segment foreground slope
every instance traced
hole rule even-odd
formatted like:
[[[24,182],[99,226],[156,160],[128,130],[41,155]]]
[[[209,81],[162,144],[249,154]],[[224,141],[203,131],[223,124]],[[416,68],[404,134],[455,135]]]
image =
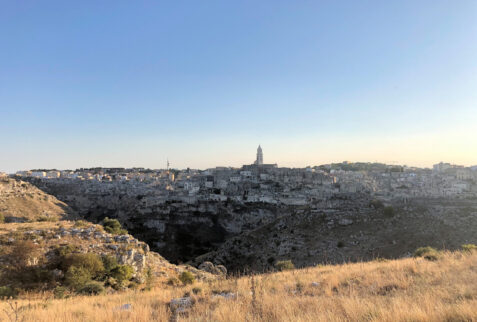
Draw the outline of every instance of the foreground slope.
[[[52,196],[45,193],[28,183],[7,178],[1,178],[0,187],[0,297],[19,296],[29,293],[58,290],[66,294],[73,294],[77,292],[101,292],[106,285],[106,293],[129,287],[141,288],[150,287],[155,283],[164,284],[171,279],[176,280],[179,275],[186,271],[194,275],[198,279],[216,278],[216,276],[192,267],[173,265],[158,254],[150,250],[147,244],[136,239],[123,230],[111,231],[100,225],[81,220],[74,220],[78,217],[69,207]]]
[[[184,307],[176,317],[181,321],[324,321],[475,321],[477,317],[477,252],[448,252],[440,255],[437,260],[431,261],[421,258],[411,258],[388,261],[378,261],[330,266],[323,266],[261,275],[208,282],[198,282],[191,286],[183,287],[166,286],[145,292],[130,291],[114,295],[76,298],[60,300],[49,300],[47,293],[42,300],[18,300],[20,318],[27,321],[166,321],[172,318],[168,303],[172,300],[190,292],[190,306]],[[0,319],[6,320],[6,312],[12,312],[7,302],[0,302]]]

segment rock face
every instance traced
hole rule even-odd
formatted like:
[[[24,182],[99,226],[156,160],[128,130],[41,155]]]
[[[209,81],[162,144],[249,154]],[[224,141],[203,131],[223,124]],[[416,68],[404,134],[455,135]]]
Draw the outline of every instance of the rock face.
[[[82,217],[93,222],[100,222],[104,217],[117,218],[126,229],[134,236],[150,245],[151,249],[158,252],[173,263],[185,262],[198,256],[216,249],[228,239],[267,223],[284,214],[289,212],[291,207],[269,205],[265,204],[246,204],[234,202],[222,202],[218,201],[196,202],[192,204],[176,201],[155,202],[153,197],[145,197],[143,190],[134,190],[134,186],[129,186],[124,190],[120,190],[121,186],[105,183],[97,185],[87,182],[61,182],[50,180],[32,180],[38,187],[55,196],[69,205]]]
[[[394,208],[394,212],[386,212],[375,204],[369,194],[345,194],[314,200],[311,204],[290,206],[259,203],[242,203],[227,201],[215,201],[187,203],[146,196],[133,185],[93,184],[86,182],[61,182],[46,180],[35,183],[41,188],[67,203],[84,218],[97,222],[106,217],[117,218],[133,236],[148,243],[152,250],[158,251],[173,262],[189,262],[197,267],[205,262],[211,262],[215,269],[208,264],[202,267],[213,272],[218,265],[224,265],[231,272],[247,270],[265,271],[273,268],[276,261],[291,259],[296,266],[304,266],[322,263],[338,263],[348,261],[373,259],[377,257],[401,257],[419,247],[428,245],[439,248],[445,243],[445,248],[456,248],[465,243],[477,243],[475,232],[477,228],[477,201],[472,199],[439,199],[385,200],[386,205]],[[125,261],[135,261],[134,256],[125,254]]]
[[[402,257],[420,247],[429,245],[441,249],[443,240],[447,249],[457,249],[464,243],[477,243],[477,202],[472,200],[445,201],[441,200],[416,200],[402,208],[399,203],[394,205],[397,214],[391,218],[382,211],[368,206],[366,202],[348,201],[342,200],[339,205],[334,205],[333,209],[314,212],[309,211],[281,217],[268,224],[229,240],[216,250],[198,257],[192,262],[194,266],[207,261],[226,266],[229,271],[238,272],[248,268],[254,271],[266,271],[274,268],[276,262],[282,260],[291,260],[298,267],[310,266],[322,263],[340,263],[349,261],[372,260],[378,257],[393,258]]]

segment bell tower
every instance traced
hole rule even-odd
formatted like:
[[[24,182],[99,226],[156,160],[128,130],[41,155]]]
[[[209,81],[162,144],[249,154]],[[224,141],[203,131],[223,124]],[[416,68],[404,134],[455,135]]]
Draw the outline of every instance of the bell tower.
[[[262,165],[263,163],[263,152],[261,147],[259,144],[257,151],[257,155],[255,163],[257,165]]]

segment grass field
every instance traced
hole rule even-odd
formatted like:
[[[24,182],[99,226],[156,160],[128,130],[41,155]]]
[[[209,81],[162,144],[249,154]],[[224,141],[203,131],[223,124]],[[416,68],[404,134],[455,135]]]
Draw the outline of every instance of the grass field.
[[[176,287],[161,284],[148,291],[128,291],[123,293],[97,296],[83,296],[64,299],[53,299],[51,294],[33,294],[22,299],[0,302],[0,321],[9,321],[8,314],[14,321],[16,312],[19,321],[164,321],[172,320],[168,303],[174,298],[179,298],[189,293],[194,304],[175,316],[180,321],[396,321],[477,321],[477,252],[442,253],[437,260],[431,261],[421,258],[410,258],[388,261],[377,260],[372,262],[316,267],[259,275],[208,282],[197,282],[192,285]],[[225,298],[215,293],[234,293],[234,298]],[[124,304],[131,304],[125,309],[120,309]]]

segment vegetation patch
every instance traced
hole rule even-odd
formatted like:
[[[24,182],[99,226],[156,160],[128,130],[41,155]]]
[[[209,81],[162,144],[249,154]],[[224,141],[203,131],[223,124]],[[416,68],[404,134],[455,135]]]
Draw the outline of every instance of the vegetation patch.
[[[429,246],[425,246],[427,247],[421,247],[417,249],[416,250],[414,253],[414,257],[422,257],[426,259],[431,261],[435,261],[438,260],[440,253],[439,255],[439,251]]]
[[[294,264],[293,263],[291,260],[284,260],[282,261],[277,261],[274,266],[279,271],[291,270],[295,268]]]
[[[120,223],[117,219],[111,219],[107,217],[103,220],[102,224],[106,232],[117,235],[127,234],[127,230],[123,229]]]
[[[193,274],[192,273],[188,271],[183,271],[179,276],[179,280],[185,285],[193,284],[195,282],[195,278]]]
[[[477,251],[477,245],[473,244],[463,244],[461,247],[462,250],[466,252],[470,252]]]

